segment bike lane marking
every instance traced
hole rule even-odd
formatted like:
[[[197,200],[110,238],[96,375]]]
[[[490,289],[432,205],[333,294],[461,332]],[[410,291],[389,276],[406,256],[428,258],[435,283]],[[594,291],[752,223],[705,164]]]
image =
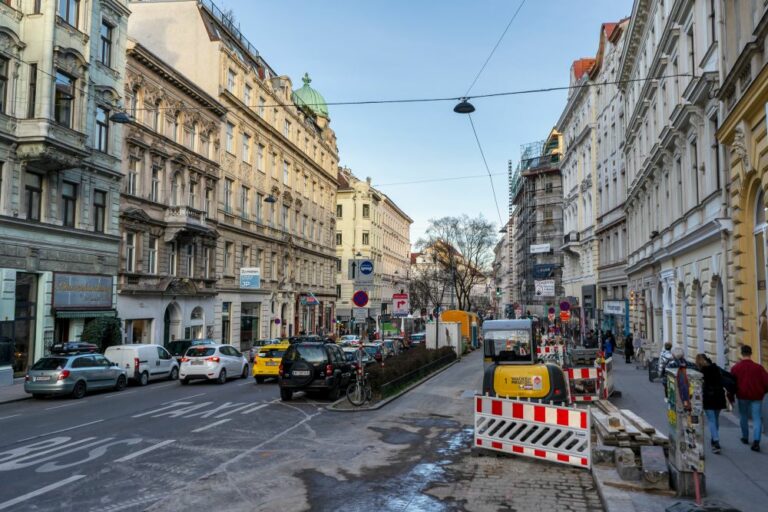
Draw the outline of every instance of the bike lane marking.
[[[232,420],[230,419],[224,419],[212,423],[202,427],[192,430],[192,433],[199,433],[214,427],[228,422]]]
[[[72,475],[72,476],[41,488],[22,495],[7,501],[0,503],[0,510],[4,510],[56,489],[70,484],[85,477],[87,475]]]
[[[97,420],[82,424],[46,433],[33,436],[19,440],[15,441],[17,443],[23,442],[59,433],[90,425],[105,421],[102,419]]]
[[[125,462],[136,458],[147,453],[159,448],[172,443],[176,440],[167,440],[155,444],[143,449],[138,451],[115,460],[114,462]]]

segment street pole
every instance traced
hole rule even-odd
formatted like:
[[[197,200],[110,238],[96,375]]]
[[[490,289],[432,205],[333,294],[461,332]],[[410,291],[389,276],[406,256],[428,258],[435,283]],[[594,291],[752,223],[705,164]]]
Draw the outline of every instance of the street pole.
[[[439,312],[440,306],[438,302],[436,305],[436,335],[436,349],[440,348],[439,347],[439,322],[440,310]]]

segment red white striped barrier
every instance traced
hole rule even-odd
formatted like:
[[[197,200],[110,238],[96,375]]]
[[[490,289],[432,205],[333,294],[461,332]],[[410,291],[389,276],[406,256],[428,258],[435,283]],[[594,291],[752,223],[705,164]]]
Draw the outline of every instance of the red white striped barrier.
[[[570,368],[566,370],[569,383],[569,388],[572,401],[577,402],[582,402],[595,401],[603,398],[604,393],[603,388],[603,372],[602,368],[596,367],[591,368]]]
[[[541,346],[537,346],[536,351],[540,359],[548,360],[552,361],[553,359],[558,365],[563,366],[564,362],[565,348],[561,345],[545,345]]]
[[[588,410],[476,395],[475,400],[475,423],[474,444],[478,447],[585,468],[591,468],[591,439],[590,432],[591,418]]]

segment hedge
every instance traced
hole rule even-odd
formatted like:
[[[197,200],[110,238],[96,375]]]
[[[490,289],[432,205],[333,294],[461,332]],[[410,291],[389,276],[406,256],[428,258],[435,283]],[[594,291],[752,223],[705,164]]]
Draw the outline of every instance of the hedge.
[[[437,349],[427,349],[422,346],[402,352],[403,353],[385,360],[383,365],[373,365],[368,368],[369,378],[372,388],[375,394],[380,394],[382,385],[393,381],[410,373],[415,372],[423,367],[440,359],[451,356],[455,359],[456,354],[452,347],[444,347]]]

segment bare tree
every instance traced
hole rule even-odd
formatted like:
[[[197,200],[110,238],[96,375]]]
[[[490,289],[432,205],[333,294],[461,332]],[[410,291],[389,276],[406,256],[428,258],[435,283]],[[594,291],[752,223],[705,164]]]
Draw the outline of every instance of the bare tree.
[[[457,308],[463,310],[469,310],[471,306],[471,292],[474,285],[482,281],[490,270],[492,259],[492,250],[496,240],[495,226],[481,215],[474,219],[465,214],[457,217],[446,217],[431,220],[425,236],[416,245],[423,251],[431,253],[436,261],[438,271],[442,273],[442,279],[446,281]]]

